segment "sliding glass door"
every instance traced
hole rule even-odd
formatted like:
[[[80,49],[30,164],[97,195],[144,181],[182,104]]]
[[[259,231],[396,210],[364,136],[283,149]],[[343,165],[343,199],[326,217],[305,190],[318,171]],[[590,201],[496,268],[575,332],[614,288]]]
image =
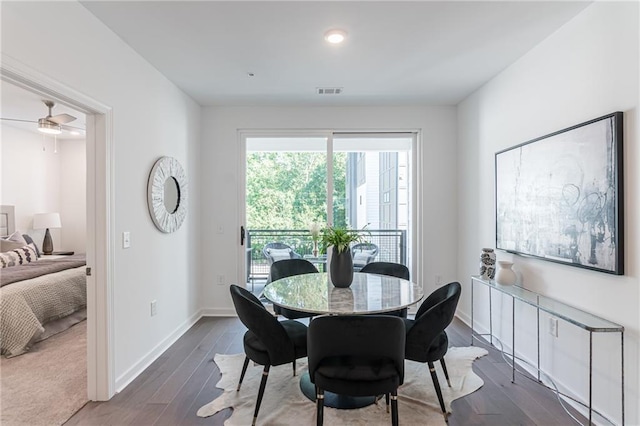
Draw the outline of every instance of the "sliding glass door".
[[[327,132],[307,135],[243,133],[245,180],[245,273],[250,289],[265,283],[272,258],[269,254],[298,256],[316,261],[321,268],[321,260],[314,256],[314,245],[309,230],[314,223],[327,224],[365,230],[367,241],[378,246],[378,253],[375,260],[402,263],[411,268],[412,224],[412,155],[415,138],[415,133],[388,134],[380,133],[347,133]]]

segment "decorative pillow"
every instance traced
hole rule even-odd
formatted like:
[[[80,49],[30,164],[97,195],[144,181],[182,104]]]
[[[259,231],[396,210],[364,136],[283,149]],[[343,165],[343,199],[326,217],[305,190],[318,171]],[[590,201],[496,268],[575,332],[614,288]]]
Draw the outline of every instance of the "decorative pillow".
[[[371,255],[371,253],[365,253],[365,251],[361,252],[359,251],[355,253],[354,254],[353,259],[353,263],[356,265],[365,265],[368,261]]]
[[[40,252],[38,247],[33,240],[28,234],[23,234],[22,236],[25,240],[27,245],[33,245],[34,249],[35,248],[37,256],[40,257],[42,256],[41,252]]]
[[[1,253],[0,254],[0,267],[3,268],[14,266],[21,265],[32,262],[37,261],[37,256],[35,248],[33,245],[26,245],[26,246],[13,250]]]
[[[368,262],[371,257],[375,252],[375,250],[361,250],[359,249],[354,252],[353,259],[353,263],[357,265],[364,265]]]
[[[277,249],[271,248],[266,250],[269,255],[270,255],[274,262],[281,260],[290,259],[292,250],[289,248],[281,249]]]
[[[0,239],[0,252],[5,253],[3,252],[7,252],[24,247],[27,244],[13,241],[11,241],[4,239]]]
[[[23,246],[28,244],[28,243],[23,237],[20,231],[16,231],[5,239],[9,241],[17,242],[22,244]]]

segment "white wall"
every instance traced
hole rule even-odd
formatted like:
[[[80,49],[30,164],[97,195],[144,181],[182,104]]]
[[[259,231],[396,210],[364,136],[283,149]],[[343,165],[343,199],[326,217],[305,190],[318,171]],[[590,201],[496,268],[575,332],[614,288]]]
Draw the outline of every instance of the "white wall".
[[[458,277],[465,284],[458,314],[468,319],[470,313],[469,276],[478,273],[480,247],[495,246],[494,179],[494,152],[618,110],[625,112],[624,153],[625,276],[615,276],[498,252],[498,259],[513,260],[525,286],[625,326],[626,424],[639,425],[639,363],[640,241],[640,175],[637,170],[640,163],[638,101],[639,55],[638,4],[629,2],[604,2],[593,4],[458,106],[459,153],[458,161],[459,247]],[[585,396],[587,386],[588,336],[560,323],[560,337],[556,339],[550,337],[542,320],[545,367],[557,377],[562,386]],[[594,403],[609,416],[620,422],[620,336],[596,336],[594,360],[596,366]],[[523,357],[535,360],[535,316],[523,307],[518,307],[519,327],[529,328],[515,346]],[[498,321],[497,330],[503,334],[505,343],[511,343],[510,324]],[[494,309],[509,314],[511,307],[505,300],[494,304]],[[486,297],[475,305],[476,312],[486,311]],[[487,327],[486,315],[480,325]]]
[[[53,138],[6,125],[0,125],[2,140],[0,144],[1,172],[0,180],[2,188],[0,204],[15,205],[15,215],[16,229],[31,236],[41,249],[45,231],[32,229],[34,213],[59,212],[61,216],[62,228],[50,230],[56,251],[71,250],[80,253],[85,252],[86,228],[86,153],[84,140],[58,140],[56,153]]]
[[[55,245],[61,250],[70,250],[80,253],[86,253],[86,144],[86,140],[68,139],[59,141],[60,169],[60,212],[62,224],[60,245]]]
[[[206,189],[202,194],[203,223],[201,232],[207,236],[201,247],[203,271],[202,301],[207,312],[213,314],[234,313],[227,285],[217,286],[217,275],[224,275],[229,283],[242,282],[238,272],[239,246],[239,228],[243,221],[240,215],[241,200],[239,194],[239,161],[240,155],[238,130],[261,129],[297,129],[384,130],[422,129],[422,139],[419,151],[424,165],[421,178],[417,178],[418,190],[424,192],[425,204],[422,209],[425,228],[418,235],[424,249],[418,266],[427,270],[426,291],[433,290],[433,276],[438,273],[446,279],[455,277],[456,259],[456,214],[456,186],[455,161],[456,150],[455,137],[455,108],[451,107],[287,107],[210,107],[203,110],[202,183]],[[216,234],[217,226],[223,226],[224,234]]]
[[[199,177],[200,107],[170,82],[77,2],[2,2],[2,53],[112,108],[113,112],[113,214],[115,225],[112,236],[115,248],[113,280],[114,284],[115,370],[118,385],[122,385],[134,375],[198,315],[199,271]],[[189,205],[187,219],[176,233],[163,234],[154,227],[147,208],[146,191],[149,172],[156,159],[164,155],[176,157],[183,164],[189,180]],[[131,249],[121,249],[122,231],[131,231]],[[150,303],[157,299],[158,316],[150,317]],[[51,32],[52,21],[57,29]]]

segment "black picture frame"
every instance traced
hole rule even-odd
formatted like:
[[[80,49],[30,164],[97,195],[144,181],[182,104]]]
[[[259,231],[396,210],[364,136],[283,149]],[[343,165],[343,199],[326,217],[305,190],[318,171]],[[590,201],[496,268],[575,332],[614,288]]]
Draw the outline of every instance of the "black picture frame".
[[[496,248],[508,252],[617,275],[624,275],[623,164],[623,112],[616,112],[534,139],[495,153],[495,184]]]

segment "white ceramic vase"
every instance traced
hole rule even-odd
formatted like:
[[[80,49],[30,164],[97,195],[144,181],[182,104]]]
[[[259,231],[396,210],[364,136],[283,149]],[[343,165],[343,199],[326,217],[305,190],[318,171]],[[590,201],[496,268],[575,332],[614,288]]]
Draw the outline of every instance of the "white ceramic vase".
[[[498,261],[499,268],[496,274],[495,278],[497,283],[501,285],[512,285],[516,284],[517,280],[517,274],[512,270],[513,263],[508,261]]]

